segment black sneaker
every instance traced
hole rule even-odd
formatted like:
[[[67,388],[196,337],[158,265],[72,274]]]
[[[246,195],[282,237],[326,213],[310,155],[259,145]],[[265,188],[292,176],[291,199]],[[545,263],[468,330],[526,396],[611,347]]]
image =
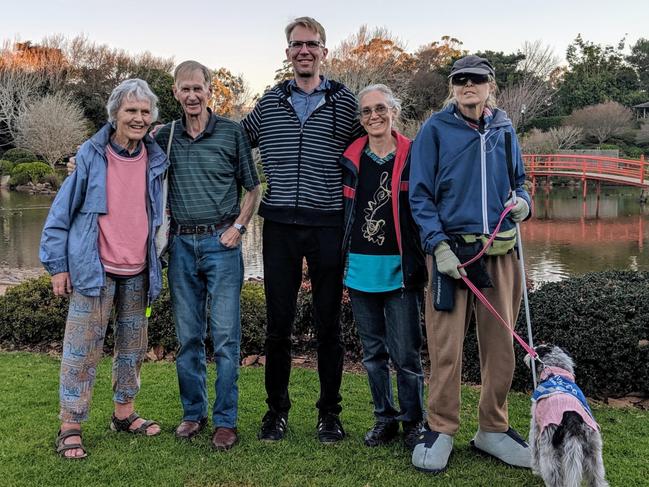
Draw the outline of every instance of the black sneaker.
[[[326,413],[319,416],[317,427],[317,435],[320,442],[324,444],[328,444],[335,443],[342,440],[345,436],[345,433],[343,429],[338,414]]]
[[[403,442],[405,447],[411,450],[413,449],[419,438],[419,435],[422,430],[424,426],[423,419],[419,421],[406,421],[402,422],[403,436]]]
[[[390,442],[397,436],[399,429],[399,423],[396,421],[376,421],[373,427],[366,434],[364,440],[365,445],[369,447],[374,447],[384,445]]]
[[[282,440],[285,434],[287,426],[287,415],[278,414],[271,411],[268,411],[263,418],[260,432],[258,434],[258,439],[263,441],[274,442]]]

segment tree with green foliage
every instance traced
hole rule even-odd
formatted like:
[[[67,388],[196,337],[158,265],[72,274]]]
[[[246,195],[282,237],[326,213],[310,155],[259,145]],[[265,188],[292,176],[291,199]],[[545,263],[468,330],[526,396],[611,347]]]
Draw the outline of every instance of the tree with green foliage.
[[[639,77],[640,88],[644,93],[645,101],[649,101],[649,39],[641,38],[631,47],[631,52],[626,59],[629,64],[635,68]]]
[[[561,114],[568,114],[576,109],[610,100],[626,105],[633,105],[640,97],[638,76],[634,68],[627,63],[623,52],[625,43],[623,38],[616,46],[607,45],[603,46],[584,40],[579,34],[571,45],[567,48],[566,57],[569,66],[560,82],[557,97],[558,109]]]
[[[500,89],[517,84],[520,81],[522,74],[518,69],[520,63],[525,59],[525,55],[519,51],[515,53],[505,54],[504,52],[488,51],[479,51],[472,54],[488,59],[493,66],[496,74],[496,81]]]
[[[151,89],[158,97],[159,122],[167,123],[182,117],[183,113],[182,108],[173,95],[173,86],[174,80],[172,75],[169,71],[158,68],[141,68],[133,72],[133,77],[140,78],[147,81]]]

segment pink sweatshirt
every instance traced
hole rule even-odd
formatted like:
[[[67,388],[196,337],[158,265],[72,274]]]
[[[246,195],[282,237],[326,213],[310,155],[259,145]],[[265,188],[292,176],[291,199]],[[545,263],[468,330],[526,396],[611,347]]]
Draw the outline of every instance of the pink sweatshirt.
[[[561,423],[564,411],[572,411],[578,413],[583,419],[586,424],[594,430],[598,430],[599,426],[583,407],[579,399],[567,393],[556,393],[542,398],[532,404],[532,414],[536,422],[538,427],[541,431],[551,424],[558,425]],[[544,381],[549,375],[560,375],[573,382],[575,377],[564,369],[556,367],[547,367],[541,372],[540,381]]]
[[[134,158],[127,158],[117,155],[109,144],[106,149],[107,165],[106,193],[107,199],[107,213],[98,217],[99,232],[98,247],[100,258],[106,272],[118,275],[135,275],[146,269],[148,228],[148,218],[146,204],[146,177],[148,156],[144,144],[139,155]]]

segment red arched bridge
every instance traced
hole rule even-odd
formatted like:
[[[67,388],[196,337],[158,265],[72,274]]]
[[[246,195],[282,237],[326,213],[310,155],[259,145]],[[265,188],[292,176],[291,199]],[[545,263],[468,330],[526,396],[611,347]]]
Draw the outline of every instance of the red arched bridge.
[[[527,178],[531,179],[535,187],[536,177],[564,177],[582,179],[585,197],[586,193],[588,180],[612,183],[620,185],[639,187],[645,189],[649,188],[649,178],[648,163],[643,156],[638,160],[633,160],[599,156],[575,154],[550,154],[542,155],[532,154],[523,156]]]

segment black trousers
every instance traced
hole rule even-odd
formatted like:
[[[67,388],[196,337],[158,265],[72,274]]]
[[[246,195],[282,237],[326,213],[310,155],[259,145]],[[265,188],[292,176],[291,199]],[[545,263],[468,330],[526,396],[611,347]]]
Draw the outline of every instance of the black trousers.
[[[339,393],[341,384],[344,352],[340,334],[340,310],[342,294],[342,266],[341,261],[342,227],[320,227],[285,224],[265,220],[263,230],[263,246],[264,278],[267,312],[265,383],[269,410],[279,414],[287,414],[291,406],[288,389],[291,366],[291,338],[296,310],[297,295],[302,281],[302,260],[306,257],[312,288],[314,326],[317,340],[318,370],[320,385],[320,396],[316,404],[321,413],[339,413],[341,397]]]

